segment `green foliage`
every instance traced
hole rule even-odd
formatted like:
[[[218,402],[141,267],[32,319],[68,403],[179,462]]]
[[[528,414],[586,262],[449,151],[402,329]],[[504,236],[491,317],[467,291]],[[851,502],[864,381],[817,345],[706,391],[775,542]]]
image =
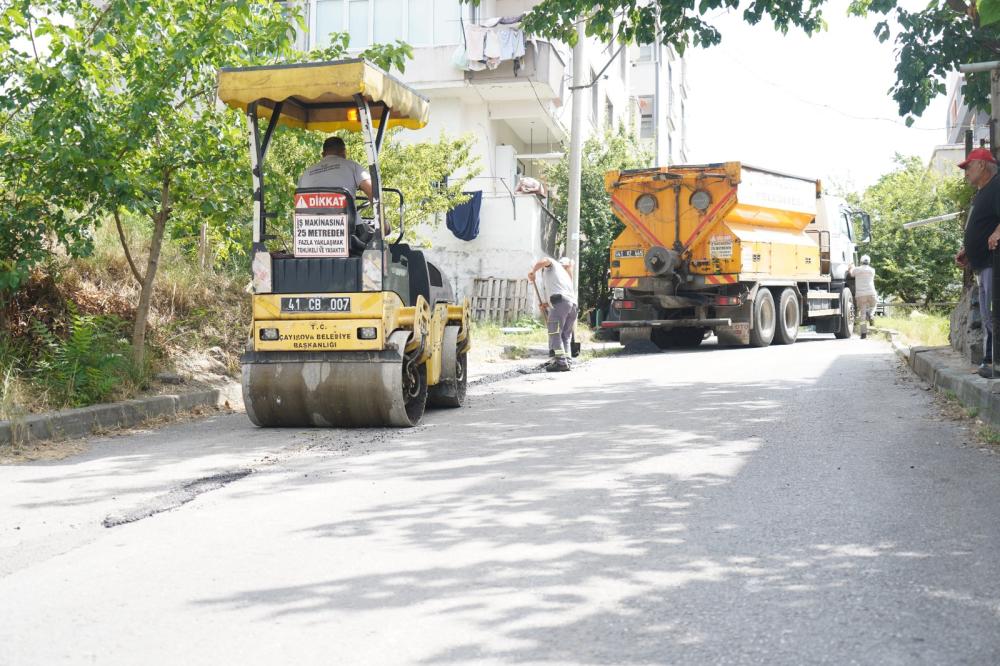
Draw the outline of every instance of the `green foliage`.
[[[1000,22],[1000,1],[996,0],[978,0],[977,5],[980,16],[980,26],[986,26]]]
[[[525,18],[524,25],[529,32],[559,39],[571,44],[576,43],[576,22],[581,15],[587,17],[585,31],[588,36],[595,36],[606,43],[613,41],[644,44],[655,42],[658,22],[663,42],[672,46],[681,54],[689,46],[710,46],[720,43],[722,35],[705,17],[727,9],[739,9],[738,0],[702,0],[698,2],[669,2],[637,3],[630,0],[615,0],[611,2],[596,0],[543,0],[534,6]],[[826,27],[821,12],[822,0],[758,0],[745,7],[742,12],[743,20],[755,26],[766,14],[780,32],[785,33],[794,25],[810,34]]]
[[[962,231],[960,219],[909,229],[902,229],[903,223],[963,210],[969,203],[970,191],[960,178],[946,178],[926,169],[919,158],[896,156],[898,168],[867,189],[857,204],[872,215],[873,227],[871,244],[858,250],[870,254],[876,273],[876,287],[881,294],[893,296],[905,302],[925,303],[957,300],[961,290],[961,272],[954,262],[954,256],[962,245]]]
[[[151,220],[160,215],[230,224],[246,206],[245,142],[237,113],[219,109],[215,103],[216,67],[259,64],[290,53],[293,27],[279,4],[265,0],[110,0],[100,3],[65,0],[13,0],[0,15],[0,71],[6,87],[0,101],[0,221],[1,250],[0,288],[17,286],[29,268],[48,252],[52,238],[73,254],[86,254],[91,248],[87,230],[117,209]],[[47,41],[47,49],[35,49],[38,39]]]
[[[35,383],[46,389],[53,404],[75,407],[101,402],[113,394],[119,386],[132,375],[128,354],[128,341],[123,334],[128,325],[119,318],[108,315],[81,315],[71,306],[65,336],[60,336],[40,322],[34,322],[33,333],[41,344],[41,351],[33,369]]]
[[[950,323],[948,314],[914,311],[904,316],[898,315],[893,311],[893,316],[876,318],[876,325],[880,328],[894,330],[900,333],[905,344],[912,346],[943,346],[949,344],[949,335]]]
[[[900,6],[899,0],[852,0],[849,12],[861,16],[871,13],[893,16],[877,22],[873,35],[882,42],[893,38],[891,25],[899,28],[894,40],[898,46],[897,80],[890,89],[901,113],[912,123],[912,117],[921,115],[934,97],[945,92],[947,75],[963,63],[993,61],[1000,50],[1000,1],[989,0],[936,0],[912,11]],[[658,31],[663,44],[671,46],[683,54],[688,46],[711,46],[719,43],[723,36],[710,22],[720,11],[741,9],[738,0],[702,0],[698,2],[665,2],[637,3],[631,0],[540,0],[525,17],[524,24],[528,32],[558,39],[575,44],[578,17],[586,17],[585,33],[604,42],[655,43]],[[767,16],[781,34],[796,26],[809,35],[827,28],[822,12],[827,0],[757,0],[742,7],[742,19],[754,26]],[[975,108],[989,108],[989,74],[976,74],[963,87],[965,97]]]
[[[603,306],[607,296],[607,277],[610,266],[609,249],[612,241],[620,234],[624,227],[611,211],[610,197],[605,188],[604,176],[609,171],[648,166],[652,158],[649,152],[643,149],[634,136],[619,128],[591,138],[583,145],[582,164],[580,229],[586,239],[580,246],[579,292],[582,312],[588,308]],[[547,179],[562,192],[568,192],[568,156],[547,170]],[[559,197],[553,207],[553,212],[561,221],[560,238],[565,238],[565,222],[568,218],[568,202],[566,197]]]
[[[386,71],[394,68],[401,72],[405,71],[406,61],[413,58],[412,47],[400,40],[396,40],[393,44],[372,44],[357,55],[377,65]],[[291,62],[313,62],[338,60],[346,57],[349,46],[349,33],[343,32],[339,33],[335,32],[329,35],[330,44],[326,47],[300,53],[287,58]]]
[[[1000,47],[1000,30],[996,24],[998,3],[980,1],[978,9],[975,0],[949,0],[945,2],[931,2],[913,12],[897,5],[897,0],[853,0],[849,11],[855,15],[879,14],[893,16],[878,22],[873,33],[882,42],[892,38],[891,23],[899,27],[894,41],[898,46],[897,79],[890,90],[901,115],[907,116],[907,123],[924,112],[933,98],[945,92],[947,77],[961,64],[996,60],[996,54]],[[989,73],[970,75],[963,86],[963,95],[972,107],[989,109]]]
[[[471,152],[473,139],[469,137],[449,137],[442,133],[436,142],[427,141],[413,144],[402,143],[399,138],[400,129],[389,129],[385,137],[380,155],[380,164],[383,186],[401,189],[406,204],[405,213],[406,239],[413,242],[417,224],[431,220],[435,214],[445,212],[466,199],[462,192],[468,180],[479,171]],[[278,236],[277,246],[290,245],[291,223],[294,210],[294,192],[297,181],[306,168],[320,159],[324,134],[282,127],[275,134],[266,161],[267,209],[276,213],[276,220],[271,223],[270,231]],[[348,157],[362,164],[367,164],[361,133],[342,131],[337,133],[346,143]],[[394,194],[388,193],[384,196],[386,216],[392,228],[398,229],[398,201]],[[449,184],[445,187],[438,185],[447,178]],[[454,172],[464,173],[455,179]]]

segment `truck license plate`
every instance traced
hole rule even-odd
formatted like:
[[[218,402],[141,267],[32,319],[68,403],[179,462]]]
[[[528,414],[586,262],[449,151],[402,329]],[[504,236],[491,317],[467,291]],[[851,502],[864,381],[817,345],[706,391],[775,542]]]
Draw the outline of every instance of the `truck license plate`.
[[[290,313],[303,312],[311,312],[338,313],[351,311],[351,297],[281,297],[281,311]]]

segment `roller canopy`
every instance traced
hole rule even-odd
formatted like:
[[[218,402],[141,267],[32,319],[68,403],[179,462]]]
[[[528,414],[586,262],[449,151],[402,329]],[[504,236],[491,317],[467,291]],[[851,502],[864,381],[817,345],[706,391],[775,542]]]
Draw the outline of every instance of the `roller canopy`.
[[[245,111],[251,103],[258,102],[258,115],[269,118],[276,103],[284,101],[279,120],[280,125],[330,132],[343,129],[361,131],[353,98],[355,94],[362,94],[372,107],[373,123],[378,127],[380,107],[387,107],[391,110],[387,126],[419,129],[427,124],[429,100],[362,58],[331,62],[220,69],[218,84],[218,96],[227,106]]]

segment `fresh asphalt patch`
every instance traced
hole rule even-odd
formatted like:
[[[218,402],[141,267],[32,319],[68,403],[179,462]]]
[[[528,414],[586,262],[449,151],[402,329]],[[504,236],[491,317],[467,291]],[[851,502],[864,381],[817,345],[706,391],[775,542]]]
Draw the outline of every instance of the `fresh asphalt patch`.
[[[134,522],[167,511],[177,508],[193,500],[199,495],[210,491],[219,489],[252,473],[252,469],[244,469],[231,472],[222,473],[200,478],[189,482],[178,488],[155,498],[149,502],[126,513],[109,515],[102,521],[104,527],[109,528]]]

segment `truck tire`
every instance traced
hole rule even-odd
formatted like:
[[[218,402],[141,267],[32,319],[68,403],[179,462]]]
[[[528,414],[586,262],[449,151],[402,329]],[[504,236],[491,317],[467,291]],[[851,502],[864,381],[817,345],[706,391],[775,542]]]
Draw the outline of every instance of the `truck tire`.
[[[777,319],[774,340],[774,344],[793,344],[797,338],[800,322],[800,309],[797,292],[791,288],[785,288],[780,295],[777,311]]]
[[[765,347],[771,344],[775,334],[776,322],[776,311],[773,296],[767,288],[759,288],[753,302],[751,314],[752,318],[750,334],[750,345],[754,347]]]
[[[834,334],[837,339],[847,339],[851,337],[854,323],[855,312],[854,311],[854,301],[852,293],[849,288],[845,288],[841,291],[840,298],[840,305],[842,314],[838,318],[838,324]]]

